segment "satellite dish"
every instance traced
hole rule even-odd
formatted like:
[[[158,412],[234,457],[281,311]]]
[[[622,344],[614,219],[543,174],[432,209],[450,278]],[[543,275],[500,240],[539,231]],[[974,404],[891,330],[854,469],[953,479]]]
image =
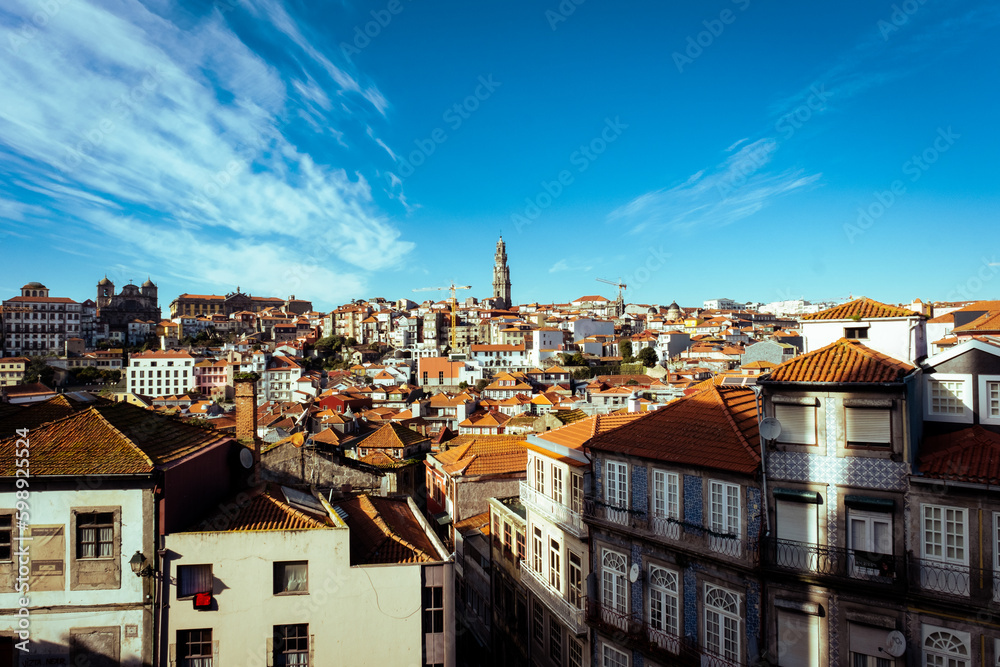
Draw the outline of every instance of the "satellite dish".
[[[252,468],[254,461],[254,457],[252,452],[248,448],[243,448],[240,453],[239,457],[240,461],[244,468],[248,469]]]
[[[759,430],[762,437],[766,440],[775,440],[780,434],[782,429],[779,421],[776,418],[770,417],[762,419],[759,425]]]
[[[634,582],[638,579],[640,571],[639,565],[637,563],[633,563],[630,570],[629,574],[629,578],[630,582]]]
[[[892,657],[897,658],[903,655],[906,649],[906,642],[904,634],[896,629],[888,633],[886,640],[886,646],[884,651]]]

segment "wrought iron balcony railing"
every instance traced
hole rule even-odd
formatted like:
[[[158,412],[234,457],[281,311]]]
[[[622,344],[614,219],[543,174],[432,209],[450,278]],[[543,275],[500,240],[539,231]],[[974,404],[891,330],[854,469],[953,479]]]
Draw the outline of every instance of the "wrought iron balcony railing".
[[[904,581],[905,563],[901,556],[833,547],[823,545],[771,538],[764,540],[763,556],[765,565],[771,568],[794,571],[807,575],[890,585],[900,584]]]
[[[566,530],[577,537],[582,538],[586,536],[586,529],[581,514],[573,510],[568,506],[532,488],[529,483],[523,481],[518,484],[521,501],[531,509],[540,513],[559,524]]]

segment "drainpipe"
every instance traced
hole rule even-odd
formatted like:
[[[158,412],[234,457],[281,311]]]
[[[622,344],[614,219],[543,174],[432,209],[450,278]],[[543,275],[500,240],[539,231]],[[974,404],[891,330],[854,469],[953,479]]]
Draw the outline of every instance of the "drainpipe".
[[[769,516],[767,502],[767,496],[765,442],[763,435],[759,433],[761,460],[762,500],[762,510],[765,530],[764,537],[769,537],[770,533],[769,522]],[[758,426],[762,420],[761,389],[760,385],[756,385],[752,388],[755,395],[755,403],[757,412]]]

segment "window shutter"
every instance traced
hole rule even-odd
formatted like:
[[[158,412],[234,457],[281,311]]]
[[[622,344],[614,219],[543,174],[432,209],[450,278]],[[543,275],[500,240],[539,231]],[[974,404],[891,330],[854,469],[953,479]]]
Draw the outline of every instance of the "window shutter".
[[[817,511],[818,505],[810,503],[802,503],[778,500],[776,504],[776,523],[778,539],[813,544],[817,544]]]
[[[774,404],[775,418],[781,423],[781,432],[778,439],[782,443],[816,445],[816,408],[812,406]]]
[[[847,407],[845,411],[847,443],[883,444],[888,445],[891,441],[891,432],[890,411],[885,409],[855,408]]]
[[[273,636],[269,636],[266,640],[266,667],[274,667],[274,651],[273,642],[274,644]]]
[[[176,667],[176,644],[170,644],[168,650],[169,663],[170,667]]]
[[[802,665],[819,665],[819,617],[795,613],[779,609],[777,613],[778,637],[778,666],[783,667],[796,667]]]
[[[213,660],[213,665],[217,665],[221,664],[219,660],[219,640],[215,640],[212,642]]]

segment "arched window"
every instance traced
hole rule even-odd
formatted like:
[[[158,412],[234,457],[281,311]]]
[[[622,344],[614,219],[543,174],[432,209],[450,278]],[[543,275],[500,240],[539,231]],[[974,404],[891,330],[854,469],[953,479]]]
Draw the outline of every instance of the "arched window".
[[[969,653],[968,640],[964,641],[958,634],[941,629],[928,632],[925,628],[924,649],[924,667],[969,667]]]
[[[620,553],[605,549],[602,556],[602,580],[603,584],[602,591],[603,606],[606,612],[619,615],[619,618],[626,614],[628,597],[625,578],[626,568],[626,557]]]
[[[679,634],[678,594],[679,590],[677,573],[660,567],[650,567],[649,574],[649,624],[655,630],[675,636]]]
[[[726,589],[706,584],[705,591],[704,624],[705,649],[735,663],[742,660],[741,647],[740,597],[735,593]]]

